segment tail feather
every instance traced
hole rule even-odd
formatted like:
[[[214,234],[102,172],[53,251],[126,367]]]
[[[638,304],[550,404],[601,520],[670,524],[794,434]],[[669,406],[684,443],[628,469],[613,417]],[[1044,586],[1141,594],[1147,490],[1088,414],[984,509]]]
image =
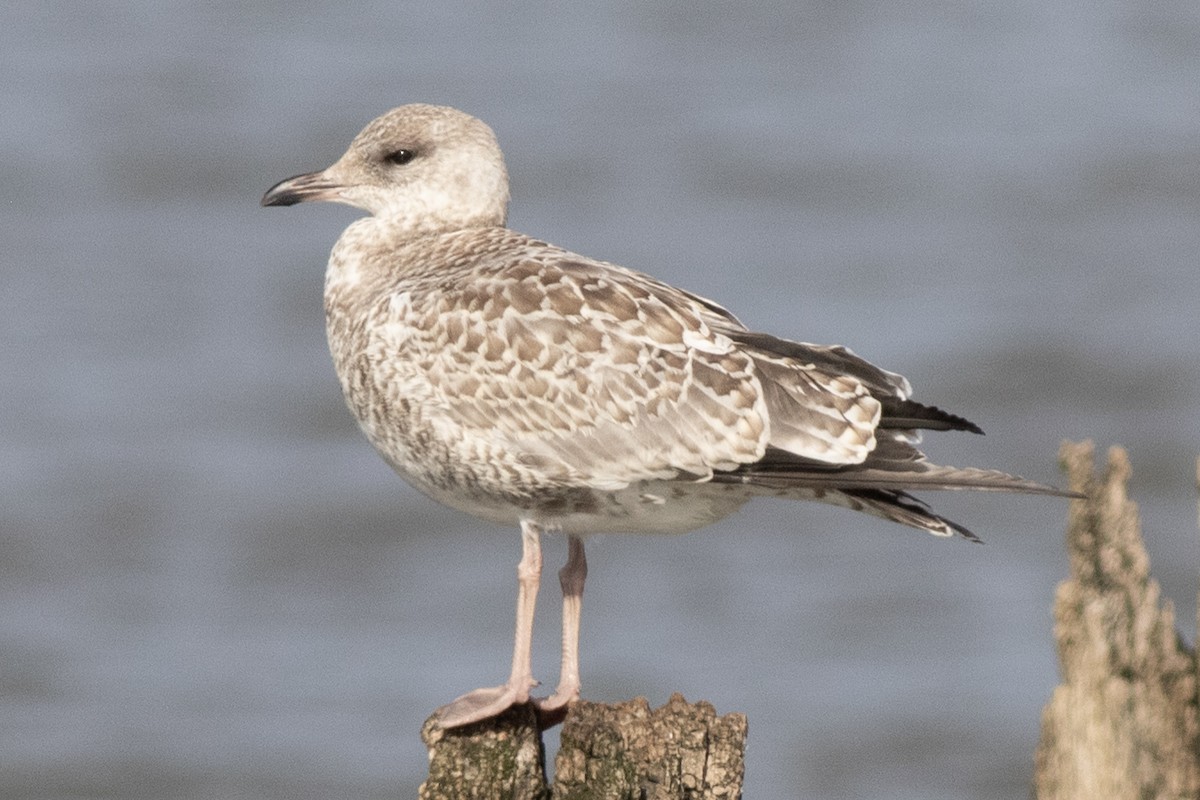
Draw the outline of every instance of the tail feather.
[[[783,496],[804,497],[838,505],[942,536],[958,535],[972,542],[982,541],[967,528],[935,513],[925,503],[909,494],[908,490],[967,490],[1012,492],[1078,498],[1083,495],[996,470],[933,465],[920,458],[888,461],[872,466],[857,465],[832,469],[822,468],[793,459],[780,458],[776,456],[734,471],[714,474],[713,482],[746,484]]]
[[[935,535],[948,537],[956,534],[969,541],[982,544],[982,539],[965,527],[935,513],[922,501],[904,492],[883,490],[852,490],[832,493],[841,497],[826,497],[829,501],[894,522],[929,532]]]
[[[769,471],[743,471],[715,475],[714,480],[720,482],[738,482],[777,490],[790,488],[854,490],[867,490],[878,489],[892,491],[923,490],[967,490],[1013,492],[1078,498],[1078,494],[996,470],[939,466],[917,462],[924,469],[910,470],[891,470],[883,468],[852,469],[833,471],[783,472]]]
[[[1078,498],[1079,494],[997,470],[936,465],[925,460],[918,451],[901,442],[881,442],[875,453],[864,464],[837,466],[825,465],[778,451],[771,451],[760,461],[742,466],[735,470],[715,473],[713,480],[717,482],[749,484],[777,490],[791,488],[857,490],[884,489],[894,491],[918,490],[923,489],[997,491],[1038,494]],[[877,457],[886,452],[889,457]]]

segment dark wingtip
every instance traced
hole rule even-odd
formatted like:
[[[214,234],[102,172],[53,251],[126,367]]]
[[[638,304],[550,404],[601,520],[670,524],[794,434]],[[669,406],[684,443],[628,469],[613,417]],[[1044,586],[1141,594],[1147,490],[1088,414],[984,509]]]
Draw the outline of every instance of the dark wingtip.
[[[940,518],[945,522],[958,534],[958,538],[972,543],[981,545],[985,544],[984,540],[965,527],[944,518]]]
[[[940,431],[951,430],[964,431],[983,436],[984,432],[979,426],[963,417],[945,411],[935,406],[922,404],[915,401],[892,399],[884,402],[883,416],[880,422],[880,427],[898,429],[923,429]]]

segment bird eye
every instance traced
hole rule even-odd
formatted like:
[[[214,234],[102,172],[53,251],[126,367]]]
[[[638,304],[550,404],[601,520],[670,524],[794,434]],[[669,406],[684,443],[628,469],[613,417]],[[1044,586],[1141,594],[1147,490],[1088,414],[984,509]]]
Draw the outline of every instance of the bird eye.
[[[399,149],[388,153],[384,155],[384,160],[397,165],[405,165],[412,161],[416,155],[415,151],[407,149]]]

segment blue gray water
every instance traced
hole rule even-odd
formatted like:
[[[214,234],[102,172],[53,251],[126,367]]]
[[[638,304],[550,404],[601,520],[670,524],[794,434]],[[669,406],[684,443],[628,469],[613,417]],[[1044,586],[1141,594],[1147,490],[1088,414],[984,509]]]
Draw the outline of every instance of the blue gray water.
[[[995,466],[1053,482],[1059,440],[1088,437],[1129,447],[1154,570],[1185,620],[1193,615],[1197,564],[1194,458],[1200,450],[1200,264],[1200,16],[1194,3],[850,3],[650,4],[600,1],[574,13],[541,4],[377,3],[6,3],[0,13],[0,323],[6,343],[0,377],[0,798],[411,798],[426,769],[417,729],[435,705],[507,674],[518,536],[435,506],[400,483],[366,446],[343,407],[324,346],[320,293],[326,252],[355,212],[340,207],[258,208],[260,194],[278,179],[329,164],[367,120],[411,100],[454,104],[491,122],[507,151],[513,182],[512,227],[642,270],[720,300],[756,328],[811,341],[841,343],[913,380],[920,398],[967,414],[990,435],[932,435],[927,448],[937,461]],[[714,528],[679,538],[608,537],[593,541],[583,637],[585,693],[601,701],[683,694],[750,715],[747,798],[1023,798],[1043,703],[1057,681],[1050,604],[1067,565],[1060,549],[1066,504],[1049,498],[945,495],[932,499],[989,541],[984,548],[949,542],[836,509],[765,502]],[[557,596],[552,585],[543,593],[534,666],[546,682],[556,679]]]

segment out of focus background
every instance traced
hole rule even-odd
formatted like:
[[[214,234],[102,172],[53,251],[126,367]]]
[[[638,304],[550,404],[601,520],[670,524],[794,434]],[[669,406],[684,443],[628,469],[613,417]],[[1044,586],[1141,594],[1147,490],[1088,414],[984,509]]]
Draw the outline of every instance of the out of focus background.
[[[1058,441],[1088,437],[1129,447],[1152,567],[1191,635],[1199,567],[1193,462],[1200,449],[1200,12],[1194,2],[834,3],[654,4],[600,0],[572,12],[538,3],[5,3],[0,11],[0,399],[0,798],[412,798],[427,766],[417,730],[436,705],[508,674],[518,535],[441,508],[408,488],[374,455],[344,409],[325,348],[320,288],[328,249],[356,212],[336,206],[260,209],[260,195],[278,179],[331,164],[366,121],[413,100],[455,105],[490,122],[506,150],[513,186],[510,225],[580,252],[646,271],[724,303],[751,326],[791,338],[844,345],[913,380],[918,398],[967,415],[989,433],[928,436],[933,460],[994,467],[1055,483]],[[750,716],[747,798],[1009,798],[1026,796],[1041,707],[1057,680],[1050,605],[1067,563],[1061,547],[1067,502],[1043,497],[943,494],[927,498],[987,539],[984,548],[940,539],[834,508],[764,502],[711,529],[675,538],[594,538],[582,641],[585,695],[608,702],[645,694],[657,706],[674,690]],[[534,670],[551,686],[557,678],[558,595],[551,577],[540,606]],[[551,541],[547,572],[566,556],[564,541]]]

